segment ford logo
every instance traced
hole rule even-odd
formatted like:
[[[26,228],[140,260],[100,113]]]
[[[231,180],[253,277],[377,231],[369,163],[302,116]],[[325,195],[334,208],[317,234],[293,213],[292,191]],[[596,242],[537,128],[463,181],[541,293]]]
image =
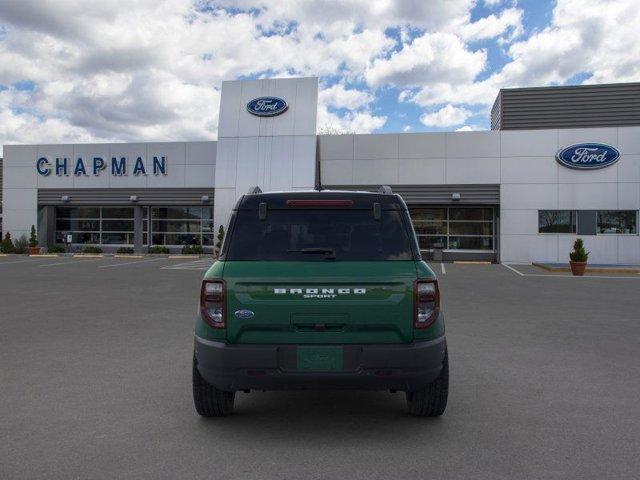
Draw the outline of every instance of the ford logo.
[[[617,162],[620,156],[619,151],[615,148],[605,144],[595,143],[584,143],[570,146],[564,148],[557,153],[556,158],[559,163],[569,168],[590,170],[603,168],[611,165]]]
[[[237,318],[242,319],[248,319],[253,317],[254,316],[254,312],[250,310],[238,310],[237,312],[236,310],[234,314]]]
[[[250,101],[247,105],[247,111],[252,114],[258,116],[267,117],[280,115],[287,110],[288,106],[285,100],[277,97],[260,97]]]

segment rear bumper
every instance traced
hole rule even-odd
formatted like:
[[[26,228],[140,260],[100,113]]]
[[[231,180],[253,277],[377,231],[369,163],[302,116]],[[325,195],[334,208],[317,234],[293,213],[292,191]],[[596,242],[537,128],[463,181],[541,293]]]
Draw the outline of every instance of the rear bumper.
[[[338,372],[316,371],[299,371],[296,365],[297,345],[238,345],[204,339],[195,336],[195,356],[199,373],[207,382],[224,391],[249,390],[349,389],[417,391],[423,388],[437,378],[442,368],[446,343],[444,335],[436,340],[415,342],[409,344],[347,345],[336,345],[343,348],[343,369]]]

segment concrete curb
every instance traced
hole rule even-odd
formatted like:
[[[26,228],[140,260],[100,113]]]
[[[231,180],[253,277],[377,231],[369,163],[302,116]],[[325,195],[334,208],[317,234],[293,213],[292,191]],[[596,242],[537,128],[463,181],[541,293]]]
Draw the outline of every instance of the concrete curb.
[[[73,257],[76,258],[103,258],[104,256],[104,254],[73,254]]]
[[[588,264],[585,273],[612,274],[618,274],[622,273],[627,274],[640,274],[640,268],[619,268],[597,267],[589,267]],[[567,272],[571,272],[570,267],[558,266],[552,266],[534,262],[532,265],[547,271],[552,272],[562,273]]]
[[[453,262],[455,264],[468,264],[487,265],[491,265],[492,263],[493,262],[487,261],[474,261],[470,260],[466,261],[462,260],[458,260]]]

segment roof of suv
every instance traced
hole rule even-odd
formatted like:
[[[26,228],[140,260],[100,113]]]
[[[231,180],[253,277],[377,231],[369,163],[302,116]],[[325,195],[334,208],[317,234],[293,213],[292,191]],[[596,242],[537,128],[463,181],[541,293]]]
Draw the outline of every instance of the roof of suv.
[[[349,208],[362,209],[372,209],[374,203],[379,203],[382,209],[405,209],[406,205],[399,195],[391,193],[377,193],[357,191],[334,191],[325,190],[321,191],[297,191],[275,192],[248,194],[241,197],[238,201],[234,210],[257,209],[260,203],[266,203],[267,208],[277,209],[293,208],[286,203],[290,200],[350,200],[354,204]],[[314,208],[321,208],[320,204]],[[311,209],[315,206],[309,206]]]

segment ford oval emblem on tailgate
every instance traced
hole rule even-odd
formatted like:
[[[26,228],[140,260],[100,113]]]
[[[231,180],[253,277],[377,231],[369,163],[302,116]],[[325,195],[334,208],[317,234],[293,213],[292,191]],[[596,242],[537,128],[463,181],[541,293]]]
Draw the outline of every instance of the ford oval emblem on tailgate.
[[[234,313],[237,318],[244,319],[248,319],[253,317],[254,316],[254,312],[250,310],[239,310]]]

